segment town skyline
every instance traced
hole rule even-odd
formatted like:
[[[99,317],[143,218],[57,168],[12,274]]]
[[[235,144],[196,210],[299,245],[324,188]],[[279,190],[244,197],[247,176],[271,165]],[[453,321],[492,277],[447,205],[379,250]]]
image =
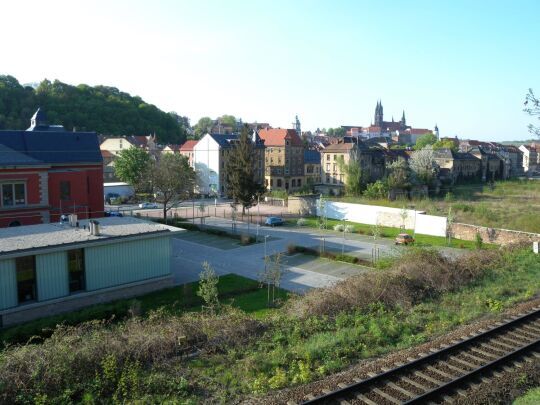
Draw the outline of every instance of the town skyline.
[[[16,39],[6,44],[3,73],[15,76],[23,83],[57,79],[66,83],[112,86],[141,97],[164,111],[175,111],[190,118],[193,125],[202,116],[216,117],[230,113],[248,122],[269,122],[275,127],[288,128],[297,113],[305,130],[353,125],[368,126],[373,118],[373,106],[378,99],[384,102],[386,120],[399,119],[404,109],[409,122],[418,127],[432,129],[437,123],[443,136],[499,141],[531,138],[527,130],[531,118],[521,111],[528,87],[537,88],[540,78],[537,69],[539,56],[531,52],[540,31],[534,21],[540,6],[533,1],[519,1],[519,8],[511,4],[479,2],[471,5],[460,2],[438,4],[416,1],[406,7],[394,1],[377,5],[344,1],[331,6],[322,2],[275,3],[270,6],[259,3],[231,2],[226,9],[211,1],[179,4],[163,1],[152,7],[141,2],[108,4],[57,1],[53,6],[28,1],[6,5],[6,13],[15,17],[7,20],[0,29],[5,38],[17,31]],[[27,29],[19,30],[20,19],[25,18]],[[98,23],[100,30],[88,29]]]

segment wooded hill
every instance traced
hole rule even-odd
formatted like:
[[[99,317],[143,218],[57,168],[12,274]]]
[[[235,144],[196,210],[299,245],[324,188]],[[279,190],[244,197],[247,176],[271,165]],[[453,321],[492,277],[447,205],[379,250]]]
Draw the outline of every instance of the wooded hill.
[[[156,133],[159,143],[183,143],[186,138],[186,125],[190,125],[187,118],[179,116],[175,113],[167,113],[148,103],[137,96],[132,96],[114,87],[81,85],[73,86],[56,80],[52,82],[45,79],[35,87],[21,85],[14,76],[0,75],[0,129],[22,130],[29,127],[31,117],[39,106],[45,109],[50,124],[62,124],[67,130],[92,131],[105,135],[147,135]]]

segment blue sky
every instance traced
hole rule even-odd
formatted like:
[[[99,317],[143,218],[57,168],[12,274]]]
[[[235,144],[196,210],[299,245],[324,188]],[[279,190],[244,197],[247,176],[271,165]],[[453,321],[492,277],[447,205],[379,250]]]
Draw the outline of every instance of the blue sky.
[[[540,23],[540,1],[413,1],[275,1],[224,1],[19,1],[2,4],[0,74],[11,74],[24,83],[56,78],[72,84],[109,85],[139,96],[166,111],[174,110],[195,122],[202,116],[236,115],[246,121],[268,122],[274,126],[288,127],[298,113],[304,130],[343,125],[368,125],[372,121],[376,100],[382,99],[386,119],[399,119],[404,108],[409,125],[431,129],[437,122],[442,135],[487,140],[528,139],[527,124],[532,120],[522,112],[524,96],[530,86],[540,94]]]

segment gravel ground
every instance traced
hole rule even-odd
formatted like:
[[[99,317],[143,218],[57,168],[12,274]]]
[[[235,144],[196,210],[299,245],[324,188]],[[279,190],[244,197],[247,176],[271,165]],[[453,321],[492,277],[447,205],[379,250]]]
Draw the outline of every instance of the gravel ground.
[[[511,317],[527,312],[540,305],[540,297],[517,305],[513,309],[501,314],[490,314],[470,324],[459,327],[452,331],[429,342],[404,350],[394,352],[378,359],[363,360],[344,371],[311,383],[279,391],[274,391],[263,397],[249,399],[243,402],[244,405],[259,404],[277,405],[292,402],[301,403],[309,394],[320,395],[325,390],[333,390],[338,388],[338,384],[351,384],[356,380],[368,378],[372,373],[378,373],[429,353],[430,349],[439,349],[444,345],[449,345],[458,340],[462,340],[472,334],[476,334],[487,328],[495,326],[496,322],[507,320]],[[540,385],[540,358],[532,356],[532,360],[520,362],[520,367],[512,367],[499,373],[472,387],[463,387],[466,397],[456,396],[456,403],[463,404],[507,404],[530,388]],[[466,368],[463,364],[454,363],[455,367]]]

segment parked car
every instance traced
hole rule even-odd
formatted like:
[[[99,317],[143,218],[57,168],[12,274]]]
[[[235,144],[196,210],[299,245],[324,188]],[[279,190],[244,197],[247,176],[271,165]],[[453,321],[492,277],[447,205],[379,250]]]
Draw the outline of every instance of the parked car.
[[[104,216],[107,217],[123,217],[123,213],[119,211],[105,211]]]
[[[265,225],[270,226],[276,226],[283,225],[284,223],[283,219],[279,217],[267,217],[265,221]]]
[[[395,242],[396,245],[402,244],[405,245],[411,244],[415,242],[415,239],[410,235],[406,233],[401,233],[396,237]]]
[[[139,204],[139,208],[144,209],[154,209],[158,208],[158,205],[155,203],[148,202],[144,202]]]

